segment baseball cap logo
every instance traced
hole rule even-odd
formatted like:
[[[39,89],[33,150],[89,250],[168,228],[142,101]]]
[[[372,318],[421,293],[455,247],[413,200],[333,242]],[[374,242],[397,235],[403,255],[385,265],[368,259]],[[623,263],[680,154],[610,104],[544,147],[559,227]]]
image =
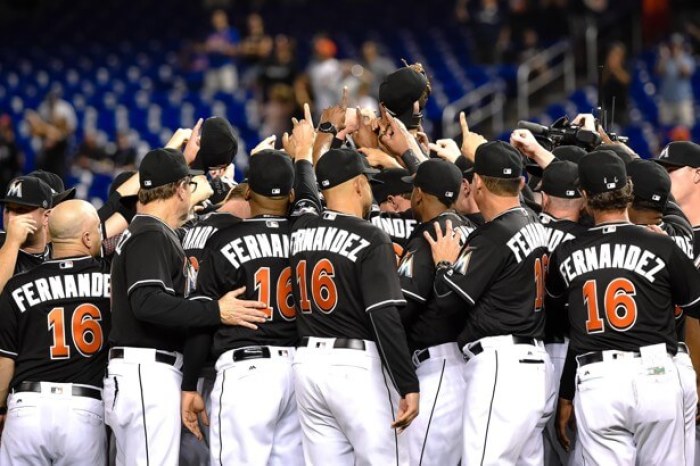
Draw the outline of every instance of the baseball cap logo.
[[[280,188],[274,188],[271,190],[271,194],[276,195],[276,194],[280,194],[281,190]]]
[[[152,186],[152,180],[144,180],[144,185],[145,187],[149,187]]]
[[[566,192],[566,196],[575,196],[575,191],[573,190],[567,190]]]
[[[329,185],[330,183],[330,181],[328,180],[323,180],[321,183],[324,187]]]
[[[659,159],[669,158],[668,157],[668,147],[664,148],[660,155],[659,154]]]
[[[445,197],[450,198],[452,198],[454,195],[454,193],[450,191],[446,191],[448,192],[445,192]]]
[[[655,201],[659,201],[661,198],[661,196],[657,194],[653,194],[655,195],[652,195],[652,200]]]
[[[510,168],[504,168],[503,170],[503,174],[508,175],[512,174],[512,169]]]
[[[14,197],[21,198],[23,197],[22,192],[22,181],[16,181],[9,187],[7,193],[7,197]]]

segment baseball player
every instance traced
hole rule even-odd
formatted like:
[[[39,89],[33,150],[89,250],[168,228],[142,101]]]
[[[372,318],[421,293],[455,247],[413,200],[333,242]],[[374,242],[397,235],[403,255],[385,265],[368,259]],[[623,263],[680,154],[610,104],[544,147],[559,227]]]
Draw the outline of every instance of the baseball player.
[[[0,465],[90,465],[106,464],[106,432],[103,419],[102,380],[107,362],[106,340],[110,326],[110,279],[108,262],[98,260],[101,244],[100,222],[95,208],[85,201],[67,200],[52,210],[48,225],[53,242],[51,259],[25,273],[12,278],[0,298],[0,395],[2,406],[7,406],[0,448]]]
[[[542,341],[544,334],[543,298],[544,276],[548,239],[543,226],[532,212],[520,206],[519,193],[523,184],[521,155],[507,143],[497,141],[483,144],[476,149],[473,188],[475,199],[486,221],[471,234],[465,247],[460,249],[458,238],[449,227],[445,236],[440,229],[436,231],[437,241],[425,233],[426,240],[431,244],[433,259],[436,266],[435,293],[444,312],[464,312],[467,316],[466,323],[457,340],[466,358],[465,377],[462,463],[467,464],[543,464],[542,431],[553,410],[554,397],[553,368]]]
[[[373,184],[372,191],[378,206],[373,206],[369,216],[370,221],[376,226],[387,233],[396,246],[397,250],[402,252],[418,223],[411,209],[410,196],[412,186],[402,181],[402,178],[410,174],[406,169],[388,169],[376,174],[376,180],[382,182]]]
[[[390,240],[386,234],[364,219],[373,203],[368,175],[377,172],[365,165],[360,154],[350,149],[331,149],[320,158],[316,167],[316,175],[328,207],[325,212],[307,209],[299,211],[292,227],[290,253],[300,343],[294,362],[296,394],[303,435],[303,446],[307,463],[311,465],[344,465],[397,464],[399,453],[397,432],[406,428],[419,412],[418,382],[409,355],[397,308],[405,304],[396,270],[395,260]],[[398,407],[393,404],[394,388],[401,397]]]
[[[575,238],[587,229],[578,223],[583,203],[577,184],[578,178],[578,167],[574,162],[559,160],[555,160],[543,170],[540,190],[542,197],[542,212],[539,216],[546,232],[548,256],[550,256],[561,243]],[[565,313],[553,313],[545,318],[545,330],[544,343],[554,367],[554,383],[557,388],[566,357],[568,344],[567,332],[568,324]],[[567,464],[567,452],[563,450],[557,440],[554,415],[547,424],[544,434],[544,442],[545,464]],[[545,308],[547,303],[545,295]]]
[[[417,418],[406,431],[410,464],[458,465],[462,452],[462,416],[464,400],[464,360],[456,342],[460,329],[464,327],[466,314],[458,310],[447,312],[438,308],[433,291],[435,269],[429,245],[423,236],[423,232],[432,233],[438,224],[444,231],[448,220],[461,234],[461,238],[466,238],[475,227],[451,209],[458,195],[462,181],[462,173],[454,164],[438,159],[431,159],[421,164],[414,178],[408,177],[405,181],[412,181],[413,187],[411,198],[412,210],[421,223],[410,240],[398,269],[402,290],[407,302],[406,306],[399,309],[406,332],[421,390],[420,410],[424,415]]]
[[[220,323],[235,324],[264,321],[264,314],[256,309],[264,307],[264,303],[240,301],[234,298],[241,293],[229,293],[217,302],[199,302],[186,299],[192,286],[193,273],[174,229],[182,225],[189,213],[191,196],[190,179],[191,173],[181,152],[171,149],[156,149],[145,155],[139,170],[140,189],[139,194],[140,210],[122,236],[116,250],[111,272],[113,325],[109,338],[111,347],[107,375],[104,382],[105,420],[114,432],[117,446],[117,464],[177,464],[180,441],[180,414],[175,407],[180,405],[182,355],[187,329],[216,326]]]
[[[0,201],[4,204],[3,215],[3,224],[8,231],[0,233],[0,291],[13,275],[27,271],[41,264],[49,256],[48,237],[46,229],[48,218],[48,212],[52,205],[52,196],[51,189],[42,181],[35,177],[23,176],[14,179],[9,183],[4,196]]]
[[[547,281],[548,303],[547,312],[563,312],[563,304],[567,301],[570,326],[569,361],[576,360],[575,378],[565,367],[562,379],[561,398],[571,399],[575,387],[575,408],[578,439],[585,463],[606,464],[688,464],[683,439],[684,423],[684,397],[681,379],[673,357],[679,349],[674,326],[674,303],[682,303],[687,314],[696,316],[700,305],[700,276],[690,261],[672,240],[629,223],[626,210],[633,198],[624,162],[610,151],[595,151],[582,158],[579,164],[580,185],[588,210],[592,213],[596,226],[573,240],[562,243],[552,255]],[[560,411],[570,414],[570,406],[560,404]]]
[[[277,150],[264,150],[251,157],[246,196],[249,200],[252,217],[218,232],[206,243],[206,253],[198,279],[197,296],[216,299],[231,290],[245,286],[247,298],[260,300],[266,303],[267,322],[254,328],[219,326],[213,336],[213,352],[216,358],[217,377],[212,394],[210,438],[212,464],[291,465],[304,463],[300,426],[297,414],[292,366],[297,341],[296,314],[292,293],[292,270],[289,263],[289,223],[287,219],[295,176],[294,167],[288,155]],[[198,368],[211,346],[211,338],[202,341],[199,361],[185,361],[183,391],[193,391],[193,386],[188,379],[189,372]],[[308,123],[308,155],[310,161],[314,130]],[[305,185],[313,187],[315,180],[308,169]],[[265,403],[251,404],[250,399],[261,398]],[[188,414],[183,414],[186,424]]]
[[[76,188],[65,189],[64,183],[60,176],[51,172],[43,170],[37,170],[30,172],[28,176],[32,176],[38,178],[46,183],[52,191],[52,205],[55,206],[66,200],[74,199],[76,194]]]

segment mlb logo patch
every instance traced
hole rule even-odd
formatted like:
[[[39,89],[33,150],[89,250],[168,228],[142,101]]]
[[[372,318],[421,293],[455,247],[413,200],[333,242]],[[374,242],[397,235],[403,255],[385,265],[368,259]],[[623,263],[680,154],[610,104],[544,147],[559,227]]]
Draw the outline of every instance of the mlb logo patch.
[[[607,183],[606,186],[607,189],[613,189],[615,188],[617,184],[615,183]]]
[[[273,195],[277,195],[280,194],[281,190],[280,188],[274,188],[271,190],[271,194]]]
[[[271,221],[266,221],[266,226],[270,228],[279,228],[279,223],[276,221],[275,221],[269,220]]]
[[[151,187],[152,185],[152,180],[144,180],[144,186],[147,187]]]
[[[652,200],[655,201],[660,201],[661,197],[661,196],[657,194],[653,194],[655,195],[652,195]]]
[[[572,197],[575,196],[575,191],[573,190],[567,190],[566,192],[566,196]]]
[[[70,261],[64,261],[59,264],[59,268],[64,270],[73,268],[73,265],[74,267],[73,261],[68,260]]]
[[[329,180],[323,180],[321,183],[321,185],[325,187],[328,186],[329,186],[330,183]]]
[[[512,169],[508,168],[504,168],[506,169],[503,169],[503,174],[508,175],[512,174]]]
[[[445,197],[450,198],[452,198],[454,195],[454,193],[450,191],[448,191],[445,193]]]

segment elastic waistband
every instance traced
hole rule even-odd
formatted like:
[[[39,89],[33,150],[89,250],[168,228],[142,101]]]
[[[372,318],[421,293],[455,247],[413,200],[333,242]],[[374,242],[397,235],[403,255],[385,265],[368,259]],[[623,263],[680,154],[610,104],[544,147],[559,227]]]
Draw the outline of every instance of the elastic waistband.
[[[109,360],[121,359],[125,362],[132,363],[157,362],[172,366],[179,370],[182,366],[182,362],[183,358],[181,353],[177,352],[170,352],[148,348],[124,347],[116,347],[109,350]]]
[[[413,363],[416,368],[420,366],[420,364],[432,358],[439,358],[459,360],[463,360],[463,356],[459,349],[457,342],[451,342],[434,346],[419,350],[414,351],[412,358]]]
[[[99,388],[87,385],[81,385],[69,383],[34,382],[25,382],[20,383],[12,392],[17,393],[29,392],[45,394],[57,396],[66,396],[87,397],[102,401],[102,392]]]

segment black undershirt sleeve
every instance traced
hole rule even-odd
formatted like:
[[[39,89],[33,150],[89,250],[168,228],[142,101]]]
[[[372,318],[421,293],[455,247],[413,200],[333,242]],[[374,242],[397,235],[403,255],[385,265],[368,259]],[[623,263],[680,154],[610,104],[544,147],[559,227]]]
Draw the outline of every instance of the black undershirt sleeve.
[[[212,345],[213,335],[217,328],[216,326],[205,329],[201,329],[198,331],[192,331],[188,333],[184,346],[183,353],[183,375],[181,387],[182,391],[196,391],[198,378],[201,370],[205,363]]]
[[[170,327],[190,328],[215,326],[220,323],[220,314],[217,301],[197,301],[189,300],[169,294],[161,287],[156,285],[152,286],[143,285],[136,288],[131,292],[129,297],[131,306],[137,319],[147,322]]]
[[[404,331],[400,321],[398,310],[395,306],[389,306],[369,311],[369,315],[377,341],[380,354],[389,375],[402,398],[408,393],[419,393],[419,383],[409,356],[409,351]]]
[[[576,361],[576,354],[569,348],[568,350],[560,381],[559,397],[570,401],[574,399],[575,393],[575,388],[576,370],[577,366]]]
[[[415,174],[420,164],[420,160],[418,158],[410,148],[400,156],[410,174]]]

